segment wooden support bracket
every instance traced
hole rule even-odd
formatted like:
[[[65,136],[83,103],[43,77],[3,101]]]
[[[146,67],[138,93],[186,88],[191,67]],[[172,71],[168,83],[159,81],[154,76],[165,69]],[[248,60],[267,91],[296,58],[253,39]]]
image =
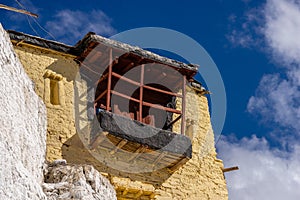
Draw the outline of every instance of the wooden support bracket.
[[[140,155],[141,157],[141,154],[149,147],[145,146],[143,146],[143,145],[139,147],[134,153],[128,161],[130,162],[131,161],[138,158]]]
[[[233,166],[235,167],[226,168],[222,168],[223,173],[229,172],[232,171],[239,170],[239,167],[237,166]]]
[[[189,160],[186,158],[181,159],[178,163],[177,163],[173,166],[168,169],[172,172],[173,172],[180,168],[183,164],[187,162]]]
[[[122,139],[118,144],[110,153],[112,155],[116,153],[118,149],[120,149],[125,145],[127,144],[125,143],[129,142],[125,139]]]
[[[157,163],[161,161],[161,160],[167,153],[166,152],[162,152],[155,160],[152,165],[154,166],[158,164]]]
[[[99,135],[92,141],[90,145],[90,149],[92,150],[94,149],[102,143],[105,139],[108,133],[106,132],[102,132],[104,133],[100,133],[100,135]]]

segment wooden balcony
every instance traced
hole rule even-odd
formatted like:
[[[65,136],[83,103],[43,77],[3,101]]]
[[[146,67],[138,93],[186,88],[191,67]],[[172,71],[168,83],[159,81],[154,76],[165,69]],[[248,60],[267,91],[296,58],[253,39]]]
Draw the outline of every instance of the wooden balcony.
[[[94,100],[94,107],[99,123],[99,131],[91,133],[90,145],[90,149],[97,152],[111,155],[111,159],[117,160],[130,165],[134,163],[145,163],[134,167],[147,168],[168,168],[170,172],[175,170],[189,160],[192,155],[192,148],[190,139],[184,135],[185,131],[185,104],[186,87],[187,81],[193,77],[197,71],[197,67],[193,65],[189,65],[172,60],[135,47],[95,35],[88,35],[77,45],[77,49],[84,49],[77,58],[81,65],[81,70],[85,77],[88,77],[88,81],[92,80],[96,89]],[[177,134],[172,130],[175,123],[179,127]],[[180,107],[176,109],[176,101],[180,101]]]
[[[170,171],[174,171],[192,157],[192,148],[190,139],[183,135],[174,133],[169,131],[156,128],[150,125],[145,124],[138,121],[103,110],[101,110],[97,115],[101,131],[92,136],[92,141],[90,147],[91,149],[100,151],[102,150],[110,152],[112,159],[117,159],[124,162],[130,163],[139,162],[144,162],[143,167],[153,168],[166,167],[170,169]]]

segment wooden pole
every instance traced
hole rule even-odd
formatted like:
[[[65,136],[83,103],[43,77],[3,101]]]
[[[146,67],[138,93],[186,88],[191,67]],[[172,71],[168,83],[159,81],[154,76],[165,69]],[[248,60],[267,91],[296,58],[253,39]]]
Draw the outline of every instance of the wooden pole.
[[[169,124],[167,125],[166,129],[167,129],[178,121],[182,116],[183,115],[179,115],[178,117]]]
[[[107,95],[106,110],[109,111],[110,106],[111,90],[111,86],[112,70],[112,64],[113,66],[112,57],[112,48],[110,48],[109,55],[109,63],[108,76],[107,91]]]
[[[25,10],[13,8],[13,7],[8,6],[1,4],[0,3],[0,8],[11,11],[19,13],[28,15],[33,17],[38,18],[38,15]]]
[[[236,167],[224,168],[222,169],[223,173],[229,172],[232,171],[239,170],[239,167],[238,166],[234,166]]]
[[[182,113],[181,120],[181,134],[183,134],[184,136],[185,132],[184,134],[185,130],[185,117],[186,101],[186,77],[184,74],[182,81],[183,82],[182,85],[182,108],[181,115]]]
[[[143,101],[143,93],[144,77],[144,65],[141,66],[140,82],[140,97],[139,101],[140,99],[139,106],[139,121],[141,122],[143,121],[142,118]]]

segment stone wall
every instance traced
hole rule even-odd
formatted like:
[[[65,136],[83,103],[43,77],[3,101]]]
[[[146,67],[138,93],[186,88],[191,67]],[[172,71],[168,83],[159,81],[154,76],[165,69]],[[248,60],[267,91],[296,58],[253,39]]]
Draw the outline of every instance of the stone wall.
[[[41,187],[43,179],[42,167],[45,159],[46,143],[46,110],[41,100],[34,91],[33,83],[24,71],[17,57],[14,52],[8,36],[0,24],[0,114],[0,199],[31,200],[39,200],[46,199]]]

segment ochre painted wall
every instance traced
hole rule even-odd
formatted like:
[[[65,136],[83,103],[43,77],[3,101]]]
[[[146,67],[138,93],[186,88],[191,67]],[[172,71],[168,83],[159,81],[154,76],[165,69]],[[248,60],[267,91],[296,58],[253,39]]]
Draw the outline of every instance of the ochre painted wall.
[[[210,120],[207,98],[204,96],[196,94],[193,90],[187,87],[186,104],[186,128],[185,133],[192,139],[192,150],[193,148],[192,158],[184,165],[176,171],[164,182],[160,188],[156,189],[155,193],[157,194],[155,199],[162,200],[180,199],[199,200],[201,199],[218,200],[228,199],[228,194],[225,179],[222,172],[223,162],[216,158],[216,151],[214,145],[214,137]],[[177,107],[180,107],[180,101],[177,102]],[[176,126],[175,129],[180,128]]]
[[[214,145],[214,138],[209,115],[207,97],[197,94],[187,86],[186,111],[186,134],[192,139],[193,149],[193,156],[189,161],[170,176],[159,186],[137,181],[130,175],[126,178],[116,176],[116,171],[112,174],[108,171],[107,176],[115,187],[118,195],[118,199],[133,199],[136,197],[143,199],[171,200],[176,199],[180,200],[184,199],[207,200],[223,200],[228,199],[228,195],[225,181],[222,170],[223,165],[222,161],[216,158],[216,153]],[[63,158],[63,145],[71,138],[77,137],[74,116],[74,81],[78,70],[78,66],[74,61],[74,57],[70,55],[66,55],[45,49],[37,48],[30,46],[21,46],[15,46],[15,50],[29,77],[34,81],[37,94],[43,99],[46,105],[47,109],[48,124],[47,129],[47,160],[51,161]],[[78,154],[72,153],[73,158],[67,161],[82,161],[87,162],[89,158],[84,158]],[[102,172],[103,168],[94,163],[95,167]],[[173,129],[179,129],[178,123]],[[81,147],[77,143],[75,149]],[[179,101],[177,107],[181,107]],[[90,159],[92,163],[94,159]]]
[[[76,134],[73,109],[73,98],[74,94],[73,83],[79,66],[73,61],[74,57],[70,56],[67,56],[57,53],[30,47],[22,46],[15,46],[15,50],[26,72],[33,81],[35,85],[35,91],[44,102],[47,109],[47,148],[46,159],[50,161],[62,158],[62,145],[71,137]],[[57,105],[51,103],[51,91],[50,84],[51,81],[57,82],[57,86],[59,97],[59,104]],[[56,95],[56,90],[53,95]]]

